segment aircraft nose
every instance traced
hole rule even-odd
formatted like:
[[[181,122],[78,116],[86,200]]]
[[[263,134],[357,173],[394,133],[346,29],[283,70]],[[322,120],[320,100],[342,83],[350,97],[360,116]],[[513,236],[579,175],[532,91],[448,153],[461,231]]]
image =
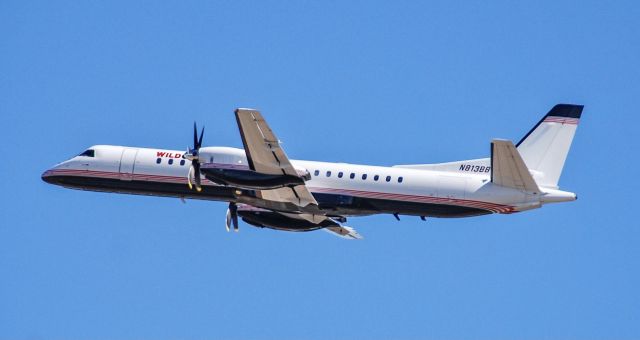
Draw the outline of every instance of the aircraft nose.
[[[49,184],[59,185],[62,184],[64,177],[63,169],[60,169],[60,165],[57,165],[47,170],[42,173],[41,178],[43,181]]]
[[[49,169],[42,173],[41,178],[44,182],[51,184],[55,184],[55,182],[53,178],[53,170],[51,169]]]

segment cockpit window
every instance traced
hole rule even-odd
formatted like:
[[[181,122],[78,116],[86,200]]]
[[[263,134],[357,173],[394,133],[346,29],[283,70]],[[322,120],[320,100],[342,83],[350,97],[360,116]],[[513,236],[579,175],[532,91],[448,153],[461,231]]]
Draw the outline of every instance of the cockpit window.
[[[78,155],[78,156],[95,157],[95,151],[92,149],[88,149],[86,150]]]

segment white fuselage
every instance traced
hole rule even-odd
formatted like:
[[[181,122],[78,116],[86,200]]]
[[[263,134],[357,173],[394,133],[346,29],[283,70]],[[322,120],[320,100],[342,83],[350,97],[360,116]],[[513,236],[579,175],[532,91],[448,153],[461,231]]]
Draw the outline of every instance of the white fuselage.
[[[454,217],[471,216],[486,213],[511,213],[540,207],[542,203],[575,200],[575,194],[545,188],[541,194],[529,194],[522,191],[493,184],[488,172],[469,173],[469,171],[416,169],[400,167],[387,167],[311,161],[291,160],[294,168],[309,172],[311,177],[305,184],[321,205],[341,216],[380,213],[394,213],[424,216]],[[244,192],[203,179],[203,191],[199,193],[187,189],[189,162],[182,159],[183,151],[102,145],[92,147],[93,156],[81,155],[59,164],[42,174],[44,180],[58,185],[88,190],[155,195],[242,202],[252,202],[243,200]],[[200,151],[200,162],[247,166],[247,161],[244,150],[224,147],[203,147]],[[449,214],[447,208],[453,209]]]

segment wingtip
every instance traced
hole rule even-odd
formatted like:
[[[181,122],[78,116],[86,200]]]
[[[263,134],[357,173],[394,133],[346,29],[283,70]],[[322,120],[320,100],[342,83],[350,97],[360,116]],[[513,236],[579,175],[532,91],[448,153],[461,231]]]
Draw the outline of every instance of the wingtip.
[[[239,107],[241,108],[236,108],[234,112],[238,113],[240,111],[258,111],[257,109],[251,108]]]
[[[365,238],[354,229],[354,228],[346,226],[331,226],[333,227],[329,227],[323,228],[323,230],[341,238],[349,240],[357,240]]]

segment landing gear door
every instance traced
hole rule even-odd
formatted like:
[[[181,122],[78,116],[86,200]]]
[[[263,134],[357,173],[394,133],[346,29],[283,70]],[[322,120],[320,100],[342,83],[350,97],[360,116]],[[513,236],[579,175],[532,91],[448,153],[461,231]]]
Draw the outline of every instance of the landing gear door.
[[[133,178],[135,164],[135,160],[139,149],[124,148],[122,152],[120,163],[119,172],[120,176],[120,180],[127,181],[131,181]]]

